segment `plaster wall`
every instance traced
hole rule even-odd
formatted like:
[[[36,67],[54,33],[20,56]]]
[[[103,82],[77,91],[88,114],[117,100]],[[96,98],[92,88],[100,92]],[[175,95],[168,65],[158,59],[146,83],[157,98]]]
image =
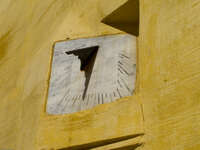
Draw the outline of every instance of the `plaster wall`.
[[[200,86],[200,76],[199,72],[200,68],[199,60],[200,54],[200,42],[199,38],[200,32],[200,0],[193,0],[140,0],[140,31],[138,53],[138,68],[136,90],[135,95],[118,101],[113,103],[99,106],[89,111],[80,112],[70,116],[66,115],[60,116],[47,116],[45,113],[45,107],[52,48],[55,41],[84,37],[88,37],[120,33],[121,31],[105,25],[100,22],[103,18],[125,2],[125,0],[116,0],[112,1],[104,0],[47,0],[43,1],[35,0],[28,1],[24,0],[0,0],[0,95],[1,99],[0,112],[0,149],[26,150],[49,149],[53,148],[57,149],[112,138],[129,134],[144,133],[144,138],[140,139],[144,144],[140,149],[149,150],[198,150],[200,146],[199,140],[200,136],[199,132],[200,128],[199,112],[200,108],[199,94]],[[112,118],[107,121],[104,118]]]
[[[199,63],[200,53],[200,19],[199,15],[200,11],[200,1],[172,0],[142,0],[141,3],[140,29],[139,56],[139,93],[141,101],[143,105],[145,120],[145,133],[146,135],[144,149],[151,150],[196,150],[200,149],[200,145],[199,141],[200,137],[199,131],[200,127],[200,118],[199,114],[200,110],[200,97],[199,93],[200,89],[200,72],[199,74],[200,67]]]

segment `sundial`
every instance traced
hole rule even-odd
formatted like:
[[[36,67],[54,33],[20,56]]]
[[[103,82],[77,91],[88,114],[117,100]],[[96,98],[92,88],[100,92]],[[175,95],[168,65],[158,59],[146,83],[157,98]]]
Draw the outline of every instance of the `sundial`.
[[[108,103],[123,97],[132,95],[134,91],[135,82],[136,74],[136,37],[128,34],[117,34],[91,38],[85,38],[66,41],[61,42],[57,42],[54,47],[52,64],[48,96],[47,103],[47,114],[67,114],[77,112],[83,110],[89,109],[99,104]]]

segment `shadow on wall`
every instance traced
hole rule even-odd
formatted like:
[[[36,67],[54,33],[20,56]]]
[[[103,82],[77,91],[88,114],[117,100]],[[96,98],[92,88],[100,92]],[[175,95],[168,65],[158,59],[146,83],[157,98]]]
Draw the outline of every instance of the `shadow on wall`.
[[[143,145],[139,143],[137,144],[135,144],[131,145],[118,148],[110,149],[113,150],[135,150],[139,147]]]
[[[117,9],[102,20],[102,22],[113,27],[128,33],[133,35],[138,36],[139,34],[139,0],[129,0],[129,1]]]
[[[80,145],[75,146],[66,148],[58,149],[61,150],[89,150],[94,148],[98,148],[103,146],[115,143],[128,140],[131,139],[133,139],[140,136],[142,136],[145,134],[135,134],[133,135],[126,136],[110,139],[104,140],[91,143]],[[142,143],[137,143],[136,144],[125,146],[127,145],[120,147],[111,149],[114,150],[134,150],[144,144]]]

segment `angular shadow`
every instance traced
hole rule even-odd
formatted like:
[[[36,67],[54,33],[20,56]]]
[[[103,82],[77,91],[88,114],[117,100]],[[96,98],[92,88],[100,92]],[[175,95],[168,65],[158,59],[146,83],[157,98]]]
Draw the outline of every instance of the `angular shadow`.
[[[58,149],[61,150],[88,150],[90,149],[99,147],[115,143],[127,140],[141,136],[145,135],[143,134],[133,134],[135,135],[130,135],[116,138],[104,140],[90,143],[79,145],[66,148]],[[133,148],[138,148],[136,147],[143,145],[139,143],[138,144],[130,145],[132,146],[121,147],[121,150],[124,150],[124,148],[130,148],[130,147],[134,150]]]
[[[143,145],[142,143],[137,143],[139,144],[135,144],[127,146],[117,148],[109,149],[112,150],[135,150],[139,147]]]
[[[85,72],[85,87],[82,97],[83,101],[84,100],[87,93],[88,88],[91,76],[95,61],[98,49],[99,49],[99,46],[92,46],[94,47],[89,47],[81,49],[73,50],[75,51],[69,51],[65,53],[69,55],[72,54],[76,56],[78,56],[78,59],[79,57],[81,63],[80,70]]]
[[[102,23],[104,23],[118,29],[136,36],[140,35],[139,34],[139,0],[128,0],[128,2],[123,5],[110,14],[102,20]]]

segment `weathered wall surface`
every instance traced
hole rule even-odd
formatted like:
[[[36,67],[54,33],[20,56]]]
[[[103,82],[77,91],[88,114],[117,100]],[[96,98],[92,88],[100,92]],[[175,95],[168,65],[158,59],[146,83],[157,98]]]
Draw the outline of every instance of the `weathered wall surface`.
[[[196,150],[200,149],[200,145],[199,141],[200,137],[200,97],[199,93],[200,89],[200,38],[200,19],[199,15],[200,11],[200,1],[189,0],[142,0],[141,3],[140,41],[139,58],[139,91],[144,108],[145,124],[145,132],[146,136],[144,150]]]
[[[121,32],[100,23],[101,19],[125,2],[125,0],[116,0],[112,1],[104,0],[47,0],[43,1],[35,0],[30,1],[22,0],[0,0],[0,95],[1,99],[0,112],[0,148],[20,150],[29,150],[57,148],[63,148],[69,146],[91,142],[101,139],[112,138],[123,135],[143,132],[139,100],[143,104],[144,116],[144,121],[145,143],[142,149],[149,150],[196,150],[200,149],[199,139],[200,121],[199,117],[200,103],[199,99],[200,83],[200,77],[199,73],[200,67],[199,61],[200,53],[200,19],[199,15],[200,7],[200,0],[140,0],[140,29],[138,63],[137,86],[135,96],[110,104],[100,106],[92,110],[70,116],[46,116],[44,112],[47,87],[52,46],[54,42],[60,40],[103,35],[120,33]],[[85,124],[75,124],[82,119]],[[112,118],[105,122],[108,116]]]

